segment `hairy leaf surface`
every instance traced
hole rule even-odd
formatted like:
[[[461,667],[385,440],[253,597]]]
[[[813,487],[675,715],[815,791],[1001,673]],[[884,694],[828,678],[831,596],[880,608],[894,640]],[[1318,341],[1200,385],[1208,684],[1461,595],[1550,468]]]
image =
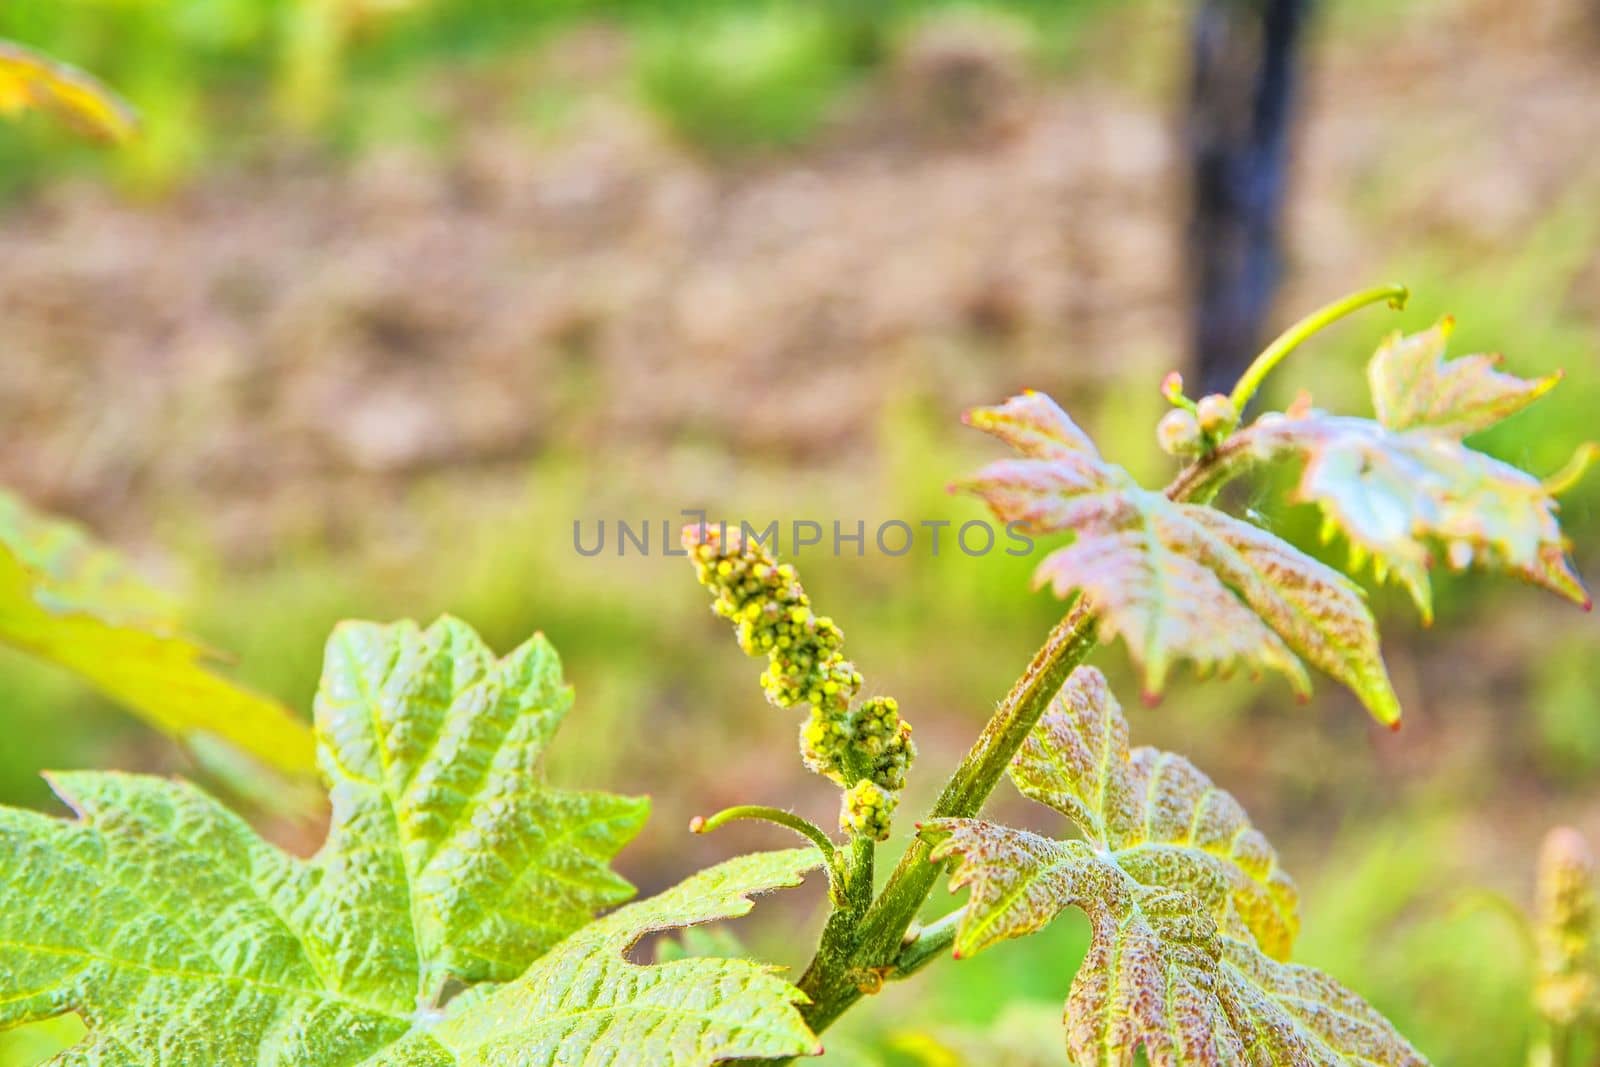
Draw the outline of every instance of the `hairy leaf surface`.
[[[314,768],[314,745],[311,728],[278,703],[243,687],[206,668],[207,651],[180,633],[175,606],[168,597],[143,582],[118,555],[93,543],[78,527],[39,516],[10,495],[0,492],[0,640],[67,668],[155,726],[182,739],[218,738],[281,772],[309,775]]]
[[[643,799],[556,790],[541,784],[538,760],[571,703],[554,652],[540,636],[498,661],[467,626],[448,618],[429,628],[346,623],[331,638],[316,718],[320,760],[332,793],[333,822],[323,850],[306,862],[279,852],[216,801],[188,784],[143,776],[89,773],[56,776],[52,784],[79,815],[77,822],[0,808],[0,850],[7,858],[0,896],[0,1027],[77,1010],[90,1023],[90,1035],[58,1064],[443,1065],[627,1063],[633,1050],[646,1049],[662,1064],[708,1064],[721,1057],[794,1055],[815,1051],[815,1042],[793,1008],[800,995],[767,969],[747,961],[687,960],[655,968],[631,965],[622,954],[644,932],[744,913],[749,894],[794,883],[819,860],[812,850],[747,857],[709,870],[658,897],[592,922],[594,913],[632,894],[607,863],[647,816]]]
[[[1098,670],[1078,668],[1057,696],[1010,769],[1020,791],[1069,817],[1084,837],[1063,841],[974,819],[938,820],[926,829],[938,841],[932,859],[956,859],[950,886],[972,890],[954,945],[958,957],[1039,929],[1069,907],[1086,913],[1093,933],[1089,953],[1073,982],[1067,1005],[1067,1041],[1074,1063],[1128,1067],[1141,1049],[1152,1065],[1421,1065],[1423,1058],[1370,1006],[1324,973],[1286,962],[1298,927],[1296,891],[1269,843],[1255,830],[1236,801],[1180,756],[1148,748],[1128,749],[1127,723]]]
[[[1159,694],[1175,661],[1190,660],[1206,671],[1239,663],[1284,674],[1301,695],[1310,690],[1303,659],[1349,686],[1381,722],[1396,722],[1401,712],[1381,657],[1374,621],[1360,589],[1348,579],[1268,533],[1209,507],[1178,502],[1138,486],[1126,471],[1103,460],[1062,410],[1044,394],[1026,393],[999,407],[972,411],[967,421],[1014,445],[1025,458],[993,462],[969,484],[1004,522],[1017,522],[1034,534],[1072,532],[1075,541],[1045,557],[1035,576],[1061,595],[1081,589],[1097,608],[1108,634],[1120,634],[1145,670],[1147,690]]]
[[[1474,355],[1445,360],[1449,320],[1425,332],[1386,340],[1369,363],[1369,380],[1378,421],[1326,414],[1301,401],[1284,414],[1264,416],[1240,434],[1238,446],[1265,460],[1293,454],[1306,462],[1297,492],[1300,499],[1318,504],[1325,518],[1325,538],[1341,531],[1350,541],[1356,563],[1371,555],[1380,580],[1391,576],[1408,590],[1425,619],[1432,617],[1429,571],[1441,546],[1447,563],[1457,571],[1474,565],[1502,569],[1585,606],[1589,599],[1567,559],[1567,544],[1556,519],[1557,504],[1549,489],[1528,473],[1463,445],[1462,437],[1489,427],[1530,404],[1556,384],[1559,376],[1527,381],[1495,370],[1495,357]]]
[[[1390,430],[1430,429],[1459,438],[1484,430],[1528,406],[1560,382],[1559,373],[1535,380],[1521,379],[1496,370],[1500,357],[1481,353],[1446,360],[1446,346],[1454,324],[1448,317],[1429,330],[1410,335],[1392,334],[1377,350],[1368,366],[1368,377],[1378,421]]]
[[[62,117],[86,133],[110,141],[122,141],[132,136],[138,125],[130,108],[96,80],[80,71],[11,42],[0,40],[0,114],[15,114],[30,109],[48,110]]]
[[[645,933],[748,914],[752,895],[795,885],[820,864],[820,854],[810,848],[744,856],[705,870],[659,896],[622,909],[582,929],[536,963],[524,976],[447,1019],[430,1037],[452,1055],[440,1064],[485,1065],[630,1063],[686,1067],[733,1058],[782,1057],[820,1054],[821,1046],[793,1008],[805,998],[771,968],[742,959],[692,958],[646,967],[627,962],[623,954]]]

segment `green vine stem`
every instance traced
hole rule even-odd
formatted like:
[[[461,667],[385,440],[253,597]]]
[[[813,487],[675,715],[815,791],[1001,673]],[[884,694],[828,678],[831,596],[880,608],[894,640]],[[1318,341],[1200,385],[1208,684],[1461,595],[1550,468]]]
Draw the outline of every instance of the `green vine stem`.
[[[789,811],[762,805],[740,805],[724,809],[708,817],[695,816],[690,822],[689,828],[692,833],[701,834],[713,831],[730,822],[744,820],[756,820],[769,822],[793,830],[816,845],[830,864],[834,861],[836,851],[834,843],[820,827],[801,816]]]
[[[1236,476],[1256,460],[1255,449],[1256,440],[1251,436],[1251,427],[1247,427],[1222,442],[1215,450],[1183,468],[1165,490],[1165,495],[1171,500],[1198,503],[1209,503],[1221,486]]]
[[[903,977],[925,965],[945,948],[946,929],[937,922],[907,942],[907,933],[939,877],[940,867],[929,861],[931,847],[918,838],[910,844],[879,895],[855,918],[855,906],[835,911],[825,928],[817,953],[797,984],[811,1001],[801,1009],[807,1023],[819,1034],[864,995],[878,990],[886,979]],[[1066,678],[1085,661],[1097,642],[1097,624],[1092,605],[1080,595],[1051,633],[946,784],[928,818],[970,817],[976,815]],[[1356,292],[1307,316],[1275,340],[1247,369],[1229,399],[1241,412],[1270,372],[1311,335],[1358,309],[1380,302],[1402,308],[1409,294],[1405,286],[1389,285]],[[1249,462],[1248,441],[1233,445],[1232,437],[1183,472],[1167,489],[1167,496],[1179,501],[1204,500],[1241,463]],[[861,880],[852,864],[851,892],[858,893]],[[948,917],[950,938],[958,919]]]
[[[950,949],[966,911],[965,905],[915,931],[915,936],[908,937],[897,960],[891,979],[901,979],[909,977]]]
[[[1544,479],[1542,484],[1546,492],[1552,496],[1559,496],[1571,490],[1581,481],[1588,470],[1600,457],[1600,444],[1593,442],[1584,442],[1577,449],[1569,460],[1560,469]]]
[[[801,1010],[811,1028],[819,1033],[866,993],[879,987],[885,976],[895,974],[908,930],[937,880],[940,867],[928,861],[930,847],[919,839],[911,843],[879,895],[856,924],[829,922],[816,955],[798,985],[812,1001]],[[1086,659],[1096,642],[1096,620],[1091,606],[1080,596],[1052,632],[952,776],[931,811],[929,818],[966,817],[976,814],[1068,675]]]
[[[830,885],[830,897],[837,906],[845,906],[854,870],[845,871],[835,844],[820,827],[796,813],[764,805],[738,805],[721,810],[708,817],[696,816],[690,820],[689,831],[696,834],[709,833],[731,822],[747,820],[765,821],[794,831],[815,845],[823,855]]]
[[[1229,397],[1236,411],[1242,413],[1270,372],[1308,338],[1340,319],[1362,308],[1376,303],[1385,302],[1392,308],[1403,309],[1410,292],[1404,285],[1387,285],[1362,290],[1348,295],[1319,309],[1292,325],[1257,356],[1238,381]]]

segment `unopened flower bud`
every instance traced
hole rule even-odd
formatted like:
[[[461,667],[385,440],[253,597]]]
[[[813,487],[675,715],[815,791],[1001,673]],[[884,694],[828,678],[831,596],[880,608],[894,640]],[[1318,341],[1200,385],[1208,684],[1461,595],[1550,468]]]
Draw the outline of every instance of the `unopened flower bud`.
[[[1178,408],[1167,412],[1157,424],[1157,438],[1160,448],[1169,455],[1183,458],[1200,452],[1203,438],[1199,422],[1194,414],[1186,409]]]
[[[864,779],[845,793],[841,805],[840,826],[844,832],[882,842],[889,836],[892,813],[898,798],[893,794],[870,781]]]
[[[1223,394],[1210,394],[1200,399],[1197,404],[1198,425],[1205,434],[1215,437],[1224,436],[1231,432],[1238,425],[1238,413],[1230,399]]]
[[[1180,402],[1184,396],[1184,382],[1181,374],[1176,371],[1170,371],[1163,377],[1160,387],[1161,395],[1172,403],[1176,404]]]

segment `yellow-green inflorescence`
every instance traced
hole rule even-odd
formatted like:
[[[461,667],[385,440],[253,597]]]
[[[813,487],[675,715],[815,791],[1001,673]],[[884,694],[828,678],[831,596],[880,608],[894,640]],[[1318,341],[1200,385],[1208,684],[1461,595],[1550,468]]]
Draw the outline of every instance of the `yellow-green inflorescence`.
[[[1595,936],[1596,904],[1594,882],[1596,866],[1584,838],[1573,829],[1560,827],[1547,834],[1540,856],[1538,880],[1538,903],[1535,925],[1540,961],[1536,1000],[1541,1015],[1554,1026],[1570,1026],[1583,1019],[1593,1018],[1600,1003],[1600,979],[1596,975]]]
[[[750,656],[766,656],[769,664],[760,681],[770,703],[785,709],[809,703],[810,715],[801,732],[800,747],[805,766],[845,788],[840,817],[841,830],[881,841],[887,838],[891,816],[915,753],[910,725],[901,719],[895,699],[877,696],[852,706],[862,684],[862,674],[842,655],[843,634],[830,617],[816,615],[792,565],[777,563],[758,540],[718,526],[696,524],[685,528],[683,538],[702,583],[715,594],[714,612],[735,624],[740,647]]]

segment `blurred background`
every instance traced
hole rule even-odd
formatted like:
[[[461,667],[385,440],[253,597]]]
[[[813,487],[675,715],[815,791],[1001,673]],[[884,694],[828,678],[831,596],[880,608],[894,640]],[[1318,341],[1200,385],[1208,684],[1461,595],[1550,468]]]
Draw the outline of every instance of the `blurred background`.
[[[0,482],[40,507],[77,518],[187,598],[191,630],[237,656],[236,675],[308,712],[326,632],[338,618],[461,615],[503,650],[542,628],[561,651],[579,700],[551,760],[556,781],[654,795],[653,823],[619,865],[647,893],[739,848],[789,843],[761,830],[689,837],[687,818],[738,802],[787,804],[831,826],[836,794],[798,766],[794,717],[771,709],[683,559],[577,555],[572,523],[670,518],[689,506],[751,520],[968,520],[984,513],[943,487],[997,451],[959,424],[959,411],[1029,386],[1050,391],[1117,458],[1153,485],[1172,473],[1152,436],[1166,370],[1223,385],[1271,331],[1346,290],[1396,280],[1413,287],[1407,312],[1371,311],[1321,337],[1273,380],[1278,400],[1305,386],[1326,406],[1368,411],[1362,364],[1384,332],[1457,315],[1454,351],[1501,350],[1519,375],[1567,370],[1560,390],[1475,444],[1542,475],[1600,426],[1600,4],[1592,0],[990,0],[982,3],[545,0],[7,0],[0,34],[97,73],[141,111],[144,135],[110,152],[38,119],[0,125]],[[1365,993],[1438,1063],[1505,1067],[1524,1056],[1532,962],[1506,917],[1472,902],[1479,887],[1527,902],[1539,836],[1560,821],[1600,839],[1600,632],[1594,618],[1511,580],[1439,578],[1437,623],[1425,634],[1401,595],[1374,591],[1407,723],[1384,732],[1331,682],[1305,707],[1278,680],[1176,684],[1158,707],[1143,708],[1120,645],[1096,653],[1126,699],[1136,740],[1181,750],[1242,800],[1303,886],[1305,931],[1298,954]],[[899,558],[811,553],[798,560],[815,602],[839,621],[871,691],[897,695],[923,750],[904,811],[920,810],[1060,612],[1028,583],[1034,560],[919,550]],[[928,972],[863,1006],[829,1037],[829,1064],[1066,1063],[1056,1019],[1087,934],[1066,918],[1041,936]],[[61,673],[0,648],[0,801],[53,808],[39,769],[87,766],[189,772],[185,753]],[[757,951],[803,966],[788,933],[822,918],[815,885],[735,929]],[[1600,576],[1598,477],[1562,500],[1580,571]],[[69,1022],[0,1039],[0,1065],[36,1064],[72,1029]],[[1262,488],[1261,519],[1307,547],[1314,525]],[[268,821],[278,841],[309,852],[319,830]],[[1003,785],[991,810],[1050,828]]]

